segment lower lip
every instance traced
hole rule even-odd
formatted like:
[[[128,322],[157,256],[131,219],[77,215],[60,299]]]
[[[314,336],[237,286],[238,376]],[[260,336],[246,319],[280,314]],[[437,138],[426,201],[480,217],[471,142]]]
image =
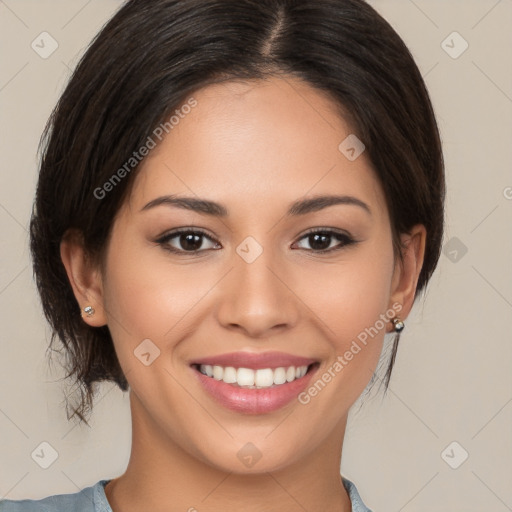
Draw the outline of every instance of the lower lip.
[[[226,383],[207,376],[194,367],[192,369],[206,391],[219,403],[225,407],[236,412],[248,414],[260,414],[272,412],[281,408],[288,404],[302,392],[308,385],[318,367],[315,363],[304,376],[291,382],[267,388],[259,389],[254,389],[244,388]]]

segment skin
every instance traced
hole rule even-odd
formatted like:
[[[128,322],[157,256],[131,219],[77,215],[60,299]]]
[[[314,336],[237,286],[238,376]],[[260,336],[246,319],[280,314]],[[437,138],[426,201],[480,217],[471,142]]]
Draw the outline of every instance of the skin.
[[[319,360],[321,376],[361,333],[397,302],[403,307],[399,316],[404,320],[411,309],[425,248],[425,229],[420,224],[401,236],[406,247],[403,266],[394,258],[390,223],[382,188],[365,154],[350,162],[337,148],[352,131],[328,97],[293,77],[276,77],[265,81],[229,82],[210,86],[193,94],[198,103],[142,162],[130,196],[115,219],[102,270],[92,265],[77,240],[66,236],[61,245],[61,255],[80,306],[92,305],[97,313],[83,320],[92,326],[109,325],[119,360],[129,382],[132,419],[132,451],[126,472],[106,485],[106,495],[114,511],[173,510],[230,511],[242,496],[245,511],[351,511],[351,504],[340,478],[340,464],[348,411],[369,381],[378,362],[385,333],[394,330],[390,321],[306,406],[295,400],[275,412],[256,415],[236,413],[219,405],[200,387],[189,365],[192,360],[234,351],[282,351]],[[140,211],[149,201],[167,194],[196,196],[222,203],[230,213],[224,219],[166,205]],[[202,252],[173,254],[155,240],[168,231],[181,227],[203,228],[221,247],[203,237]],[[357,205],[336,205],[303,215],[287,217],[285,213],[292,201],[324,194],[352,195],[370,206],[371,215]],[[328,253],[314,253],[306,231],[318,227],[347,232],[359,242]],[[235,249],[249,235],[263,247],[263,253],[252,263],[245,262]],[[133,352],[148,337],[161,351],[150,367],[143,365]],[[249,469],[236,455],[249,442],[256,446],[262,458]],[[178,236],[167,244],[184,250]],[[329,247],[340,246],[340,241],[333,236]]]

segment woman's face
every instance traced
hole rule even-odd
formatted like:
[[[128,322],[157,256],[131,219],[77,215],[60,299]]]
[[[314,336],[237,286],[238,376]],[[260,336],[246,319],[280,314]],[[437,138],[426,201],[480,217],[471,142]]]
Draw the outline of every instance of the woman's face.
[[[144,158],[129,199],[122,207],[113,226],[96,308],[108,324],[119,360],[130,384],[133,421],[142,423],[164,443],[170,443],[210,465],[232,472],[270,471],[300,460],[329,441],[341,444],[348,410],[367,385],[378,361],[385,332],[390,331],[391,307],[402,299],[393,252],[390,223],[381,187],[364,151],[356,158],[361,146],[351,137],[351,131],[327,97],[296,79],[273,79],[249,83],[229,82],[207,87],[194,94],[195,107],[182,109],[165,139]],[[248,457],[259,458],[253,469]],[[176,202],[185,197],[194,203]],[[178,227],[190,233],[176,234]],[[327,199],[309,203],[322,195]]]

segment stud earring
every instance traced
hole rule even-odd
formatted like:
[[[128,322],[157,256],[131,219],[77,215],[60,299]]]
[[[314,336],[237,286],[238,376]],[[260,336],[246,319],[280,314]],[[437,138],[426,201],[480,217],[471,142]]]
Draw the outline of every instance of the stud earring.
[[[392,322],[393,323],[395,332],[399,333],[402,332],[405,326],[405,323],[398,317],[397,317],[393,319]]]
[[[94,315],[95,311],[93,307],[91,306],[87,306],[83,308],[83,312],[85,313],[87,317],[90,317]]]

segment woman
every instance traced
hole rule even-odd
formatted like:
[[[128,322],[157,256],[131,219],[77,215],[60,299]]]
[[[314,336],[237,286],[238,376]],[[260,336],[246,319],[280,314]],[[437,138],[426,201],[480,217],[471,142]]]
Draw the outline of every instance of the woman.
[[[407,48],[391,26],[362,0],[202,0],[128,1],[102,30],[83,57],[49,121],[31,225],[31,243],[36,279],[46,315],[55,333],[52,342],[63,342],[68,354],[69,373],[83,389],[82,401],[72,413],[86,423],[96,383],[109,379],[131,393],[132,451],[126,472],[113,480],[102,480],[76,494],[55,496],[40,500],[2,501],[0,511],[63,510],[131,512],[141,510],[296,510],[369,511],[353,483],[339,474],[348,411],[374,376],[386,333],[396,333],[385,381],[388,385],[404,320],[437,266],[443,230],[444,172],[439,133],[425,84]]]

